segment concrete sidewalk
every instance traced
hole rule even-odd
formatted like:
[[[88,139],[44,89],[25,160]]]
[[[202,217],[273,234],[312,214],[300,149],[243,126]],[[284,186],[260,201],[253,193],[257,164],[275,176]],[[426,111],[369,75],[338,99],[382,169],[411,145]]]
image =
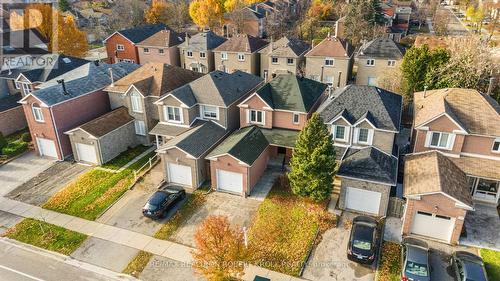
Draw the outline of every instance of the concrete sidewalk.
[[[63,227],[74,231],[133,248],[149,252],[157,255],[188,264],[192,264],[192,259],[191,252],[193,248],[180,244],[164,240],[157,239],[150,236],[125,229],[112,226],[60,213],[6,198],[0,196],[0,211],[6,212],[26,218],[32,218]],[[256,266],[250,265],[245,270],[245,274],[242,280],[253,280],[256,275],[269,278],[272,277],[273,281],[281,281],[303,280],[294,277]]]

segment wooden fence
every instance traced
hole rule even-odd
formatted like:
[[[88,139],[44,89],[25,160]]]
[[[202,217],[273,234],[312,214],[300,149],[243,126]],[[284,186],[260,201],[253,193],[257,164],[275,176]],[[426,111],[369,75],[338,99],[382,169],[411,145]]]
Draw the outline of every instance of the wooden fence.
[[[389,200],[388,208],[387,212],[387,216],[390,216],[400,218],[403,216],[405,205],[405,200],[400,198],[394,197],[390,197]]]

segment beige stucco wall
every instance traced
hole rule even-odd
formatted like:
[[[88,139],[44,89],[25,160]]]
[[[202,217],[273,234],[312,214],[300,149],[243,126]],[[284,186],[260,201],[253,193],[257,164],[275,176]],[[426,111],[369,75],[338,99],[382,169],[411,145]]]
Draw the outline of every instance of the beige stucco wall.
[[[306,57],[306,77],[312,79],[317,78],[319,82],[323,76],[323,81],[320,82],[326,82],[326,77],[329,76],[333,77],[333,87],[342,87],[348,84],[352,74],[353,58],[334,58],[334,66],[325,66],[325,61],[326,57]],[[339,75],[340,77],[340,84],[339,81]]]
[[[143,65],[150,62],[160,63],[164,63],[177,66],[180,66],[180,54],[179,50],[177,46],[171,47],[166,47],[142,46],[138,46],[138,52],[140,61]],[[144,48],[149,48],[149,53],[144,53]],[[159,51],[161,49],[165,50],[163,54],[160,54]]]
[[[287,64],[287,57],[278,57],[278,63],[274,64],[272,62],[272,56],[268,54],[261,54],[261,77],[264,78],[264,73],[267,69],[268,73],[268,79],[272,79],[272,74],[280,74],[289,72],[290,73],[297,74],[300,68],[304,68],[305,62],[304,56],[302,55],[298,57],[289,57],[294,59],[294,64]]]
[[[215,54],[211,51],[205,51],[206,55],[206,57],[201,59],[198,51],[193,51],[193,56],[188,58],[187,54],[187,50],[189,50],[189,48],[185,48],[187,49],[181,49],[180,52],[180,66],[186,69],[191,69],[190,65],[193,63],[198,63],[198,62],[206,66],[207,68],[208,69],[203,69],[203,73],[207,73],[212,71],[215,70],[214,55]]]
[[[377,84],[374,86],[378,86],[381,77],[387,76],[392,72],[396,70],[400,67],[402,60],[396,60],[394,68],[387,65],[389,59],[375,59],[375,66],[366,66],[366,60],[369,58],[357,58],[356,61],[357,68],[356,81],[356,85],[368,85],[368,78],[373,77],[377,78]]]
[[[341,178],[341,190],[339,200],[339,207],[342,209],[346,209],[346,188],[349,187],[357,188],[365,190],[380,192],[381,196],[380,204],[378,216],[385,216],[387,211],[390,193],[390,186],[369,182],[344,178]]]
[[[252,53],[246,52],[242,52],[245,56],[245,61],[238,61],[238,52],[227,52],[227,60],[221,60],[221,51],[215,51],[214,54],[215,65],[215,69],[227,72],[227,73],[231,73],[238,70],[252,74],[259,75],[259,54],[256,52]]]

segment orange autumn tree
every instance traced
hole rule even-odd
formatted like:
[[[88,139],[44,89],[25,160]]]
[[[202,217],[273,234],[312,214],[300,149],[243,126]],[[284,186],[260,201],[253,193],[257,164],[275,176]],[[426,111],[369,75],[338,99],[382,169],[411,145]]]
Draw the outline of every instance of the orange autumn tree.
[[[225,0],[195,0],[190,3],[189,8],[189,14],[194,23],[201,28],[209,27],[210,29],[214,29],[214,28],[222,25],[224,13],[226,12],[224,5]]]
[[[167,9],[168,7],[167,3],[163,0],[153,0],[150,7],[145,11],[144,16],[146,22],[150,24],[164,23],[168,21]]]
[[[247,251],[244,242],[244,235],[241,229],[232,228],[227,217],[211,215],[206,218],[196,232],[194,238],[195,238],[196,250],[193,251],[194,265],[195,270],[206,278],[211,281],[229,280],[242,275],[244,268],[243,262],[247,259]]]
[[[240,6],[249,6],[253,4],[262,2],[265,0],[226,0],[224,4],[225,9],[229,12],[234,10],[236,8],[240,8]]]
[[[88,44],[87,40],[86,33],[78,29],[76,25],[75,21],[73,17],[67,17],[61,20],[62,24],[58,24],[58,31],[57,52],[63,54],[76,57],[84,57],[88,50]]]

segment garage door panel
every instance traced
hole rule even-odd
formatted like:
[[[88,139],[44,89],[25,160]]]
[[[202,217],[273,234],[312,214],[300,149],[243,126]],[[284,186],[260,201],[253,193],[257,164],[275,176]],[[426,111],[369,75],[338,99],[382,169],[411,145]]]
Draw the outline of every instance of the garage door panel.
[[[54,141],[48,139],[40,138],[36,138],[37,143],[39,152],[41,156],[45,156],[57,158],[58,157],[56,148],[55,143]]]
[[[97,155],[96,151],[95,146],[81,143],[76,143],[75,145],[76,147],[78,158],[81,161],[94,164],[97,164]]]
[[[186,165],[181,165],[173,163],[167,163],[168,174],[169,178],[169,182],[175,183],[188,186],[193,186],[192,183],[192,174],[191,167]]]
[[[455,223],[455,218],[444,216],[434,215],[429,213],[417,211],[414,216],[411,231],[413,234],[425,236],[440,240],[450,241],[453,231]]]
[[[346,187],[345,205],[347,209],[364,212],[376,215],[378,215],[380,209],[381,193],[379,192],[350,187]]]
[[[222,170],[217,169],[216,174],[217,172],[217,186],[218,190],[234,193],[242,194],[243,192],[243,174]]]

